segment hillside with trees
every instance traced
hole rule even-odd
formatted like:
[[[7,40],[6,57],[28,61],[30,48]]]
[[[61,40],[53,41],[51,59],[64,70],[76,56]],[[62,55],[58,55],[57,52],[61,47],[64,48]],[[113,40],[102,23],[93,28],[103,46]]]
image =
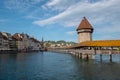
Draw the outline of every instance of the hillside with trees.
[[[77,43],[70,41],[72,42],[68,42],[63,40],[58,40],[60,41],[45,41],[45,46],[48,47],[64,47],[67,46],[65,47],[71,46],[77,44]]]

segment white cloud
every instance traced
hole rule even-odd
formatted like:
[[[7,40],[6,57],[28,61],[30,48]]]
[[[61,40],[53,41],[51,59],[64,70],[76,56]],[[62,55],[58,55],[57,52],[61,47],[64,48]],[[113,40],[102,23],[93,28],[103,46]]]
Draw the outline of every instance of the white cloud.
[[[46,2],[46,6],[45,4],[44,6],[53,10],[60,10],[60,11],[64,10],[75,3],[81,0],[50,0],[47,4]]]
[[[65,7],[64,11],[63,11],[57,15],[56,15],[52,17],[47,18],[43,20],[37,20],[33,22],[33,23],[37,25],[42,26],[53,24],[57,24],[56,23],[64,25],[62,26],[70,27],[79,25],[80,22],[82,17],[85,16],[86,16],[95,29],[94,33],[97,34],[102,34],[104,38],[105,36],[108,36],[105,38],[110,38],[110,36],[108,35],[115,33],[119,33],[120,31],[120,27],[117,25],[120,25],[119,20],[120,22],[120,9],[119,11],[120,5],[119,6],[120,0],[100,0],[96,2],[92,3],[88,1],[90,0],[82,0],[76,3],[71,4],[71,2],[69,6]],[[50,4],[51,3],[49,3],[48,7],[52,7],[54,10],[58,10],[62,8],[64,4],[61,4],[61,2],[59,2],[59,0],[55,2]],[[72,34],[72,32],[67,32],[67,34]],[[115,34],[114,37],[112,35],[111,38],[115,38],[116,36]],[[69,3],[70,2],[65,3],[68,5]],[[51,0],[53,1],[55,0]],[[59,6],[60,5],[62,6]]]
[[[60,4],[58,3],[62,0],[52,0],[45,5],[50,6],[52,6],[58,4]]]
[[[66,26],[75,26],[79,24],[80,20],[83,16],[87,16],[89,18],[91,19],[89,20],[93,22],[91,23],[96,23],[94,24],[100,23],[98,24],[103,23],[104,20],[107,20],[104,22],[109,22],[113,20],[114,21],[118,21],[120,18],[120,13],[119,9],[120,5],[119,6],[120,0],[103,0],[95,3],[93,3],[85,2],[81,1],[71,6],[61,13],[60,13],[57,15],[44,20],[43,20],[34,21],[34,23],[41,26],[46,25],[57,23],[62,24]]]
[[[76,31],[69,31],[67,32],[66,33],[66,34],[71,35],[72,35],[76,34]]]
[[[27,9],[31,7],[35,7],[32,5],[34,5],[40,2],[42,0],[9,0],[5,1],[5,4],[6,8],[11,9],[16,9],[23,10]]]
[[[108,34],[117,33],[115,32],[119,33],[120,31],[120,27],[117,25],[120,25],[119,20],[120,22],[120,9],[119,11],[120,5],[119,6],[120,0],[50,0],[44,5],[39,5],[44,8],[42,9],[48,11],[52,11],[49,13],[44,13],[53,16],[51,17],[47,16],[47,18],[45,19],[46,16],[44,15],[43,14],[42,18],[37,15],[41,15],[41,12],[45,12],[38,8],[38,7],[33,10],[30,11],[33,11],[27,14],[27,18],[32,18],[36,19],[33,23],[40,26],[48,26],[52,24],[59,24],[68,27],[77,27],[79,24],[83,16],[86,16],[95,29],[94,33],[99,34],[103,34],[103,37],[105,36],[104,34]],[[36,7],[35,4],[37,4],[42,1],[40,0],[7,0],[5,3],[7,8],[10,9],[15,9],[22,10],[27,9],[32,7]],[[74,34],[74,32],[67,32],[67,34]],[[59,13],[56,15],[54,15],[54,11]],[[42,19],[43,17],[45,18],[43,19]],[[2,22],[1,20],[0,22]],[[39,19],[41,20],[38,20]]]

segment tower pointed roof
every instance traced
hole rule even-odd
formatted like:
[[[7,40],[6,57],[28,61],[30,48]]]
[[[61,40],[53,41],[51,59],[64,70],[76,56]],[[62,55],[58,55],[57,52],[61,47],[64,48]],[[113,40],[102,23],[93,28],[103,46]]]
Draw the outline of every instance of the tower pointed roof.
[[[77,29],[77,31],[83,29],[92,29],[93,31],[93,28],[89,22],[86,18],[87,17],[83,17],[83,18]]]

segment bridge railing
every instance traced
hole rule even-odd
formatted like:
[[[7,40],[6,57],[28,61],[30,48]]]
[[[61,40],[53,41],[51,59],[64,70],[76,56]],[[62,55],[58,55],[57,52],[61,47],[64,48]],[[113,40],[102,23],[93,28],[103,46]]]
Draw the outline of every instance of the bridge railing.
[[[101,54],[120,54],[120,51],[118,50],[96,50],[96,53]]]

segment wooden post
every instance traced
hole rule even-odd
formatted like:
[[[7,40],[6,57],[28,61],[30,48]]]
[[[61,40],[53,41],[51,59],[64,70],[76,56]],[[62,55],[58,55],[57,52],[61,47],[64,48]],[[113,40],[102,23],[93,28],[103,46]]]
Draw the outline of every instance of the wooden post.
[[[88,60],[89,59],[89,55],[87,53],[86,55],[86,60]]]
[[[80,59],[82,59],[82,53],[80,53]]]
[[[102,61],[102,54],[100,54],[100,61]]]
[[[110,54],[110,62],[112,62],[112,54]]]
[[[112,57],[113,47],[111,47],[111,51],[109,51],[109,53],[110,59],[109,57],[111,63],[112,61]]]
[[[94,50],[95,56],[96,54],[96,46]]]

